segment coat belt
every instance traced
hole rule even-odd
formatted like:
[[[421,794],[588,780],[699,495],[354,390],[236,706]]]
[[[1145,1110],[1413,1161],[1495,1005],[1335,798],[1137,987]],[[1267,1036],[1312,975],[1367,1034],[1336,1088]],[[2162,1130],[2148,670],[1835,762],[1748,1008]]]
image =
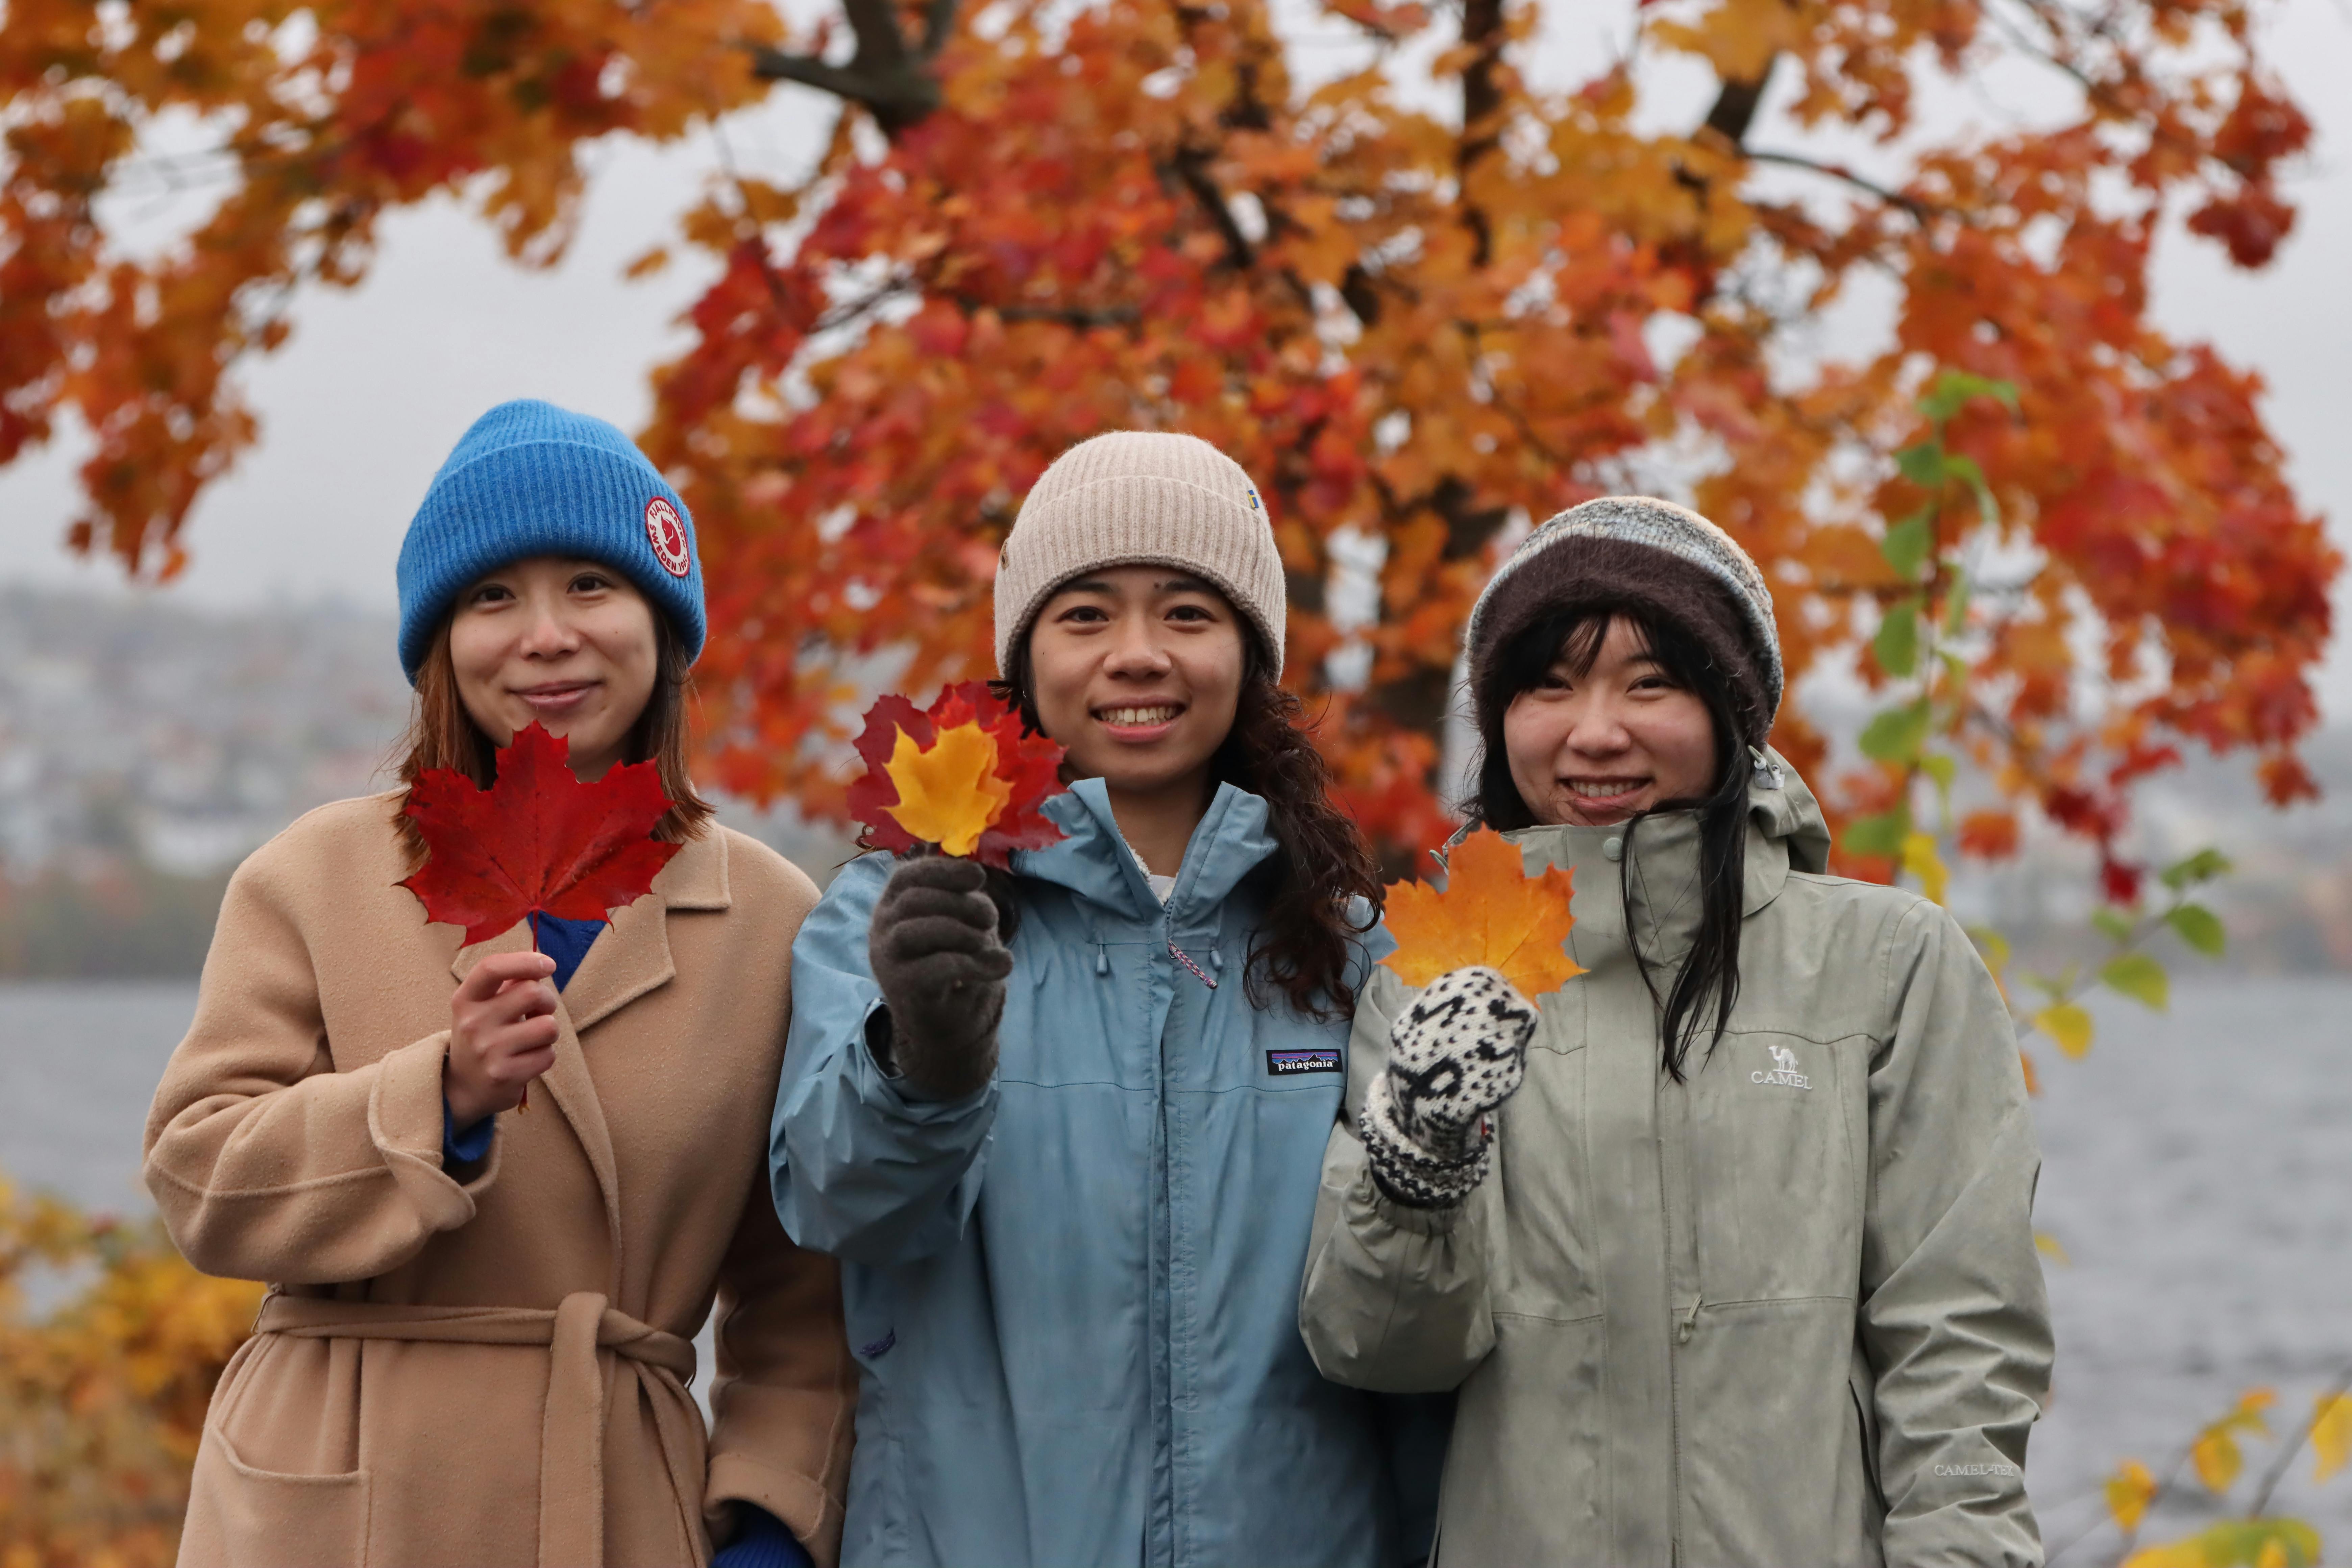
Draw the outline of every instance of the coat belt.
[[[583,1291],[567,1295],[555,1309],[408,1306],[273,1295],[265,1301],[254,1331],[298,1338],[378,1340],[548,1347],[550,1356],[541,1453],[538,1560],[542,1568],[602,1568],[604,1543],[603,1450],[608,1380],[600,1352],[610,1352],[646,1388],[688,1543],[697,1542],[704,1477],[695,1437],[699,1419],[684,1387],[697,1359],[691,1342],[611,1308],[603,1294]]]

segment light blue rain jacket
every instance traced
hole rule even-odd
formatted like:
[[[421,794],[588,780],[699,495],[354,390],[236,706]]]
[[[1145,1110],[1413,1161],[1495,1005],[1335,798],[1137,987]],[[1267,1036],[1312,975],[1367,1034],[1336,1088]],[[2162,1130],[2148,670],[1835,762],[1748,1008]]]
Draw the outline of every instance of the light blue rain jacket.
[[[1118,833],[1098,779],[1047,804],[1067,839],[1013,858],[1020,909],[995,1081],[959,1102],[913,1102],[876,1068],[863,1039],[881,999],[866,960],[870,916],[895,860],[872,853],[846,865],[803,926],[793,949],[793,1020],[771,1142],[774,1199],[793,1239],[842,1258],[847,1329],[862,1375],[843,1568],[933,1564],[1000,1568],[1392,1568],[1425,1552],[1448,1404],[1366,1394],[1324,1381],[1307,1358],[1296,1310],[1325,1145],[1340,1104],[1349,1026],[1250,1005],[1243,974],[1264,892],[1248,875],[1275,851],[1260,797],[1223,785],[1194,833],[1164,910]]]

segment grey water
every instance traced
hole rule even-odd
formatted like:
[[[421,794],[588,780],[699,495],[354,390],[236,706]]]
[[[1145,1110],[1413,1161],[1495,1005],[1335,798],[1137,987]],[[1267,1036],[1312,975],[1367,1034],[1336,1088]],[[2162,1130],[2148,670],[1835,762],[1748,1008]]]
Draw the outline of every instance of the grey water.
[[[2162,1016],[2118,1000],[2095,1005],[2099,1037],[2086,1059],[2067,1061],[2044,1041],[2031,1041],[2043,1090],[2035,1103],[2045,1156],[2036,1217],[2066,1255],[2046,1268],[2060,1346],[2054,1399],[2032,1442],[2028,1477],[2047,1540],[2066,1565],[2113,1563],[2121,1542],[2104,1519],[2097,1485],[2123,1458],[2137,1458],[2160,1474],[2176,1466],[2194,1431],[2252,1387],[2273,1389],[2273,1428],[2290,1434],[2326,1383],[2352,1364],[2352,976],[2182,982]],[[137,1214],[148,1206],[138,1179],[142,1127],[153,1087],[194,1007],[194,984],[0,984],[0,1169],[24,1185],[50,1187],[83,1205]],[[2336,1561],[2352,1561],[2352,1469],[2315,1484],[2309,1452],[2296,1457],[2273,1507],[2316,1524]],[[2147,1541],[2188,1531],[2210,1513],[2192,1479],[2147,1525]],[[2279,1449],[2251,1440],[2239,1499]]]

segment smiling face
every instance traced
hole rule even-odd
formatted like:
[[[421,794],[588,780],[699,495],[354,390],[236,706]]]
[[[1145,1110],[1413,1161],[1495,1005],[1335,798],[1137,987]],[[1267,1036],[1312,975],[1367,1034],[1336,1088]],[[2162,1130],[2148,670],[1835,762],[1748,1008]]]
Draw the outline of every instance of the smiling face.
[[[632,583],[601,563],[542,555],[510,563],[478,580],[458,596],[449,628],[450,660],[460,700],[476,724],[499,747],[534,721],[571,742],[571,769],[583,780],[598,779],[621,758],[626,740],[652,695],[659,665],[654,609]]]
[[[1651,651],[1636,624],[1620,616],[1612,618],[1584,669],[1576,669],[1579,639],[1571,636],[1537,684],[1513,698],[1502,722],[1511,779],[1536,822],[1549,825],[1608,826],[1666,802],[1691,801],[1707,795],[1717,771],[1715,723],[1705,700],[1676,682]]]
[[[1073,777],[1102,777],[1116,796],[1184,796],[1204,804],[1212,759],[1233,727],[1246,660],[1242,620],[1221,592],[1174,567],[1129,565],[1091,572],[1064,585],[1046,601],[1028,637],[1028,685],[1045,732],[1066,748]]]

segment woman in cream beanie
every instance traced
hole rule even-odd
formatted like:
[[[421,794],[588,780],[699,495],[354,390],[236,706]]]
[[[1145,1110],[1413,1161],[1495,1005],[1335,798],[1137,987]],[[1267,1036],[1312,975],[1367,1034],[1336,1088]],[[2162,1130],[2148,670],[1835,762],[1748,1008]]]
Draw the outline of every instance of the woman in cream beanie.
[[[995,581],[1002,682],[1032,724],[1067,748],[1070,790],[1045,807],[1068,837],[1013,860],[993,890],[971,862],[869,854],[844,868],[795,942],[793,1037],[777,1112],[772,1171],[782,1221],[798,1243],[843,1258],[845,1306],[860,1375],[858,1433],[842,1563],[1386,1566],[1425,1552],[1444,1429],[1424,1404],[1341,1389],[1315,1372],[1295,1311],[1324,1143],[1340,1107],[1349,1015],[1365,973],[1380,884],[1366,845],[1326,796],[1327,773],[1281,687],[1285,579],[1264,499],[1241,467],[1206,443],[1184,435],[1123,431],[1065,453],[1025,498]]]

